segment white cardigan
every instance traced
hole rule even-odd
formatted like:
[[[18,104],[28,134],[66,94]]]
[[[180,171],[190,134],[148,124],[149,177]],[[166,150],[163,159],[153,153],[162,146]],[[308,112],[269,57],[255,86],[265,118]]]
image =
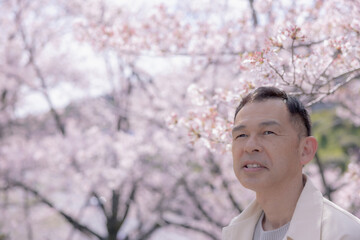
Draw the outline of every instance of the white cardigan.
[[[290,223],[289,229],[284,238],[284,240],[360,240],[360,220],[351,214],[323,197],[321,193],[307,177],[307,179],[303,190],[300,196]],[[222,240],[252,240],[255,227],[262,211],[259,204],[254,200],[240,215],[234,218],[228,226],[223,228],[222,235]]]

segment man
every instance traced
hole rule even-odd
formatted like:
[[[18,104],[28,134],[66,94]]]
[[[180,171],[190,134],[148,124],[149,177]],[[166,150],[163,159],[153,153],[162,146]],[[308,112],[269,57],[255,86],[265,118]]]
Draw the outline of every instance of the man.
[[[299,100],[276,88],[270,87],[262,87],[257,89],[244,98],[236,109],[232,134],[233,140],[232,144],[233,164],[235,175],[243,186],[256,192],[256,199],[238,216],[231,221],[230,225],[223,229],[222,238],[224,240],[349,240],[360,240],[360,220],[323,197],[321,193],[302,172],[303,166],[312,160],[317,150],[317,141],[311,134],[311,126],[308,113]]]

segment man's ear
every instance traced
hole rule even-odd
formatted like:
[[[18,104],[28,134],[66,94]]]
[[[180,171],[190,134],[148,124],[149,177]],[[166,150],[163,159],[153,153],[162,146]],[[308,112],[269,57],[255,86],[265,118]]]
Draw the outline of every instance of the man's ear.
[[[302,146],[300,150],[301,150],[301,164],[304,165],[311,161],[314,157],[316,153],[318,147],[318,143],[315,137],[311,136],[310,136],[303,138],[303,143],[300,145]]]

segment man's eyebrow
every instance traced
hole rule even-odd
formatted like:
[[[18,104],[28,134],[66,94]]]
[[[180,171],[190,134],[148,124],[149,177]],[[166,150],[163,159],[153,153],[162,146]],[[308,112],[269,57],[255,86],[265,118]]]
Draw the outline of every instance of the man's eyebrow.
[[[270,121],[265,121],[260,123],[259,126],[268,126],[275,125],[280,126],[280,123],[276,122],[278,121],[268,120]],[[241,125],[237,125],[233,127],[232,132],[233,133],[237,131],[244,130],[242,129],[246,128],[246,125],[239,124]]]
[[[262,122],[258,125],[263,126],[276,125],[280,126],[280,123],[276,121],[271,120],[269,121]]]
[[[239,131],[247,127],[244,125],[237,125],[233,127],[232,132],[233,133],[237,131]]]

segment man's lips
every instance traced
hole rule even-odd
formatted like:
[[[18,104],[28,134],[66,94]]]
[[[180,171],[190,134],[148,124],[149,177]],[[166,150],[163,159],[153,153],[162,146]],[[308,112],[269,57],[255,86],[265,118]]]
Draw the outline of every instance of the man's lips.
[[[248,168],[258,168],[263,167],[261,165],[257,164],[248,164],[243,167]]]
[[[256,162],[245,162],[242,166],[242,168],[252,169],[261,168],[266,168],[263,164]]]

